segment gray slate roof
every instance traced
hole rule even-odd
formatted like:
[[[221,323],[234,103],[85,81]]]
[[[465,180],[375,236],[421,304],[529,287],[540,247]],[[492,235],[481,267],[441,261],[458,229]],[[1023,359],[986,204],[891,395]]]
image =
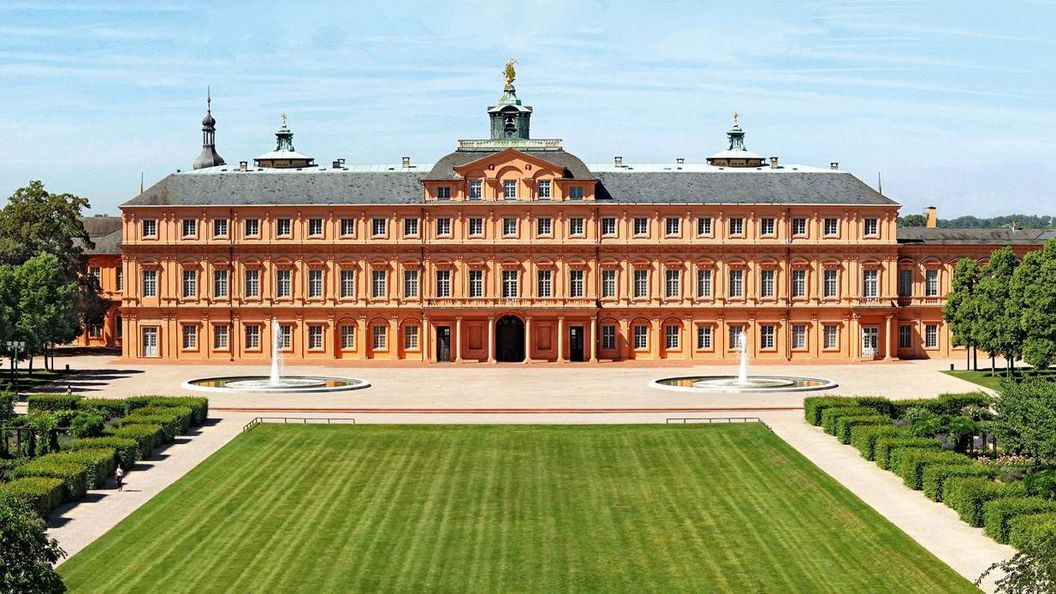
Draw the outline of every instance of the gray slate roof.
[[[103,216],[82,218],[82,222],[91,240],[95,243],[95,248],[85,251],[90,255],[117,255],[121,253],[122,232],[121,217]]]
[[[681,203],[691,204],[714,203],[772,204],[838,204],[893,205],[897,203],[877,192],[849,173],[824,171],[818,172],[776,171],[764,170],[745,172],[732,171],[624,172],[599,172],[595,175],[601,183],[597,199],[607,199],[623,203]]]
[[[596,178],[581,159],[563,150],[543,150],[513,149],[526,154],[547,161],[565,169],[565,178],[572,179],[591,180]],[[453,169],[475,161],[489,157],[503,151],[456,151],[445,156],[436,162],[432,170],[424,179],[433,181],[458,180]]]
[[[910,244],[918,243],[922,244],[977,245],[992,245],[996,246],[1013,245],[1039,245],[1044,244],[1046,240],[1056,237],[1056,231],[1040,229],[1016,230],[1005,228],[936,228],[908,227],[898,229],[897,238],[899,243]]]

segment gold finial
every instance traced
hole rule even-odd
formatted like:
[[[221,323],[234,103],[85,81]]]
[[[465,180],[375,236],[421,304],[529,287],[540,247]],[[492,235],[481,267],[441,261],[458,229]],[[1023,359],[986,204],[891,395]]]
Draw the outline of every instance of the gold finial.
[[[517,62],[514,58],[510,58],[506,63],[504,68],[504,72],[505,82],[506,86],[512,86],[515,79],[516,74],[514,66]]]
[[[282,126],[282,127],[286,127],[287,125],[287,114],[283,111],[280,115]]]
[[[738,126],[738,120],[739,114],[736,110],[734,113],[733,111],[733,122],[734,126]]]

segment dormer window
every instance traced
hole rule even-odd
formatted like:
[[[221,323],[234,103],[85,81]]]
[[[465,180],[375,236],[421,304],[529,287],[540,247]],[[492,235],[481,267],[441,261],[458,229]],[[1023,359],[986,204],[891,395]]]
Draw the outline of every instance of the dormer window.
[[[477,179],[469,181],[469,200],[480,200],[482,197],[482,180]]]
[[[551,200],[551,180],[540,180],[538,183],[537,194],[537,198],[540,200]]]
[[[515,200],[517,197],[517,180],[503,180],[503,198],[506,200]]]
[[[441,186],[437,188],[437,200],[450,200],[451,196],[451,188],[448,186]]]
[[[583,200],[583,188],[580,186],[574,186],[570,188],[569,197],[572,200]]]

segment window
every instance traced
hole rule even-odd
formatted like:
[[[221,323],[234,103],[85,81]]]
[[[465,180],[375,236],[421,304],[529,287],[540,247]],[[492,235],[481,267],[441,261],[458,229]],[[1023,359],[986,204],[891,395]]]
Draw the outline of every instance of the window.
[[[468,219],[468,231],[470,236],[483,236],[483,219],[479,217],[473,217]]]
[[[761,235],[766,236],[771,236],[775,234],[775,218],[762,218],[760,226]]]
[[[823,346],[826,350],[839,349],[839,331],[838,326],[830,324],[826,324],[823,328],[824,342]]]
[[[372,236],[376,237],[380,237],[386,235],[387,231],[387,220],[383,218],[373,218],[371,222],[371,228]]]
[[[912,296],[913,274],[913,270],[908,268],[901,268],[898,273],[898,295],[901,297],[908,297]]]
[[[633,286],[634,290],[634,298],[648,298],[648,278],[649,270],[634,270],[634,282]]]
[[[517,198],[517,180],[503,180],[503,198],[506,200],[513,200]]]
[[[712,233],[712,219],[709,217],[697,217],[697,236],[710,236]]]
[[[318,237],[323,235],[323,219],[319,218],[310,218],[308,221],[308,235],[311,237]]]
[[[634,235],[639,236],[644,236],[648,235],[648,219],[643,217],[637,217],[633,219],[633,231]]]
[[[794,236],[805,236],[807,233],[807,222],[806,218],[792,218],[792,232]]]
[[[321,298],[323,295],[323,270],[315,269],[310,269],[308,275],[308,298]]]
[[[354,270],[341,270],[340,275],[340,298],[351,298],[355,296],[355,274]]]
[[[94,279],[97,285],[101,285],[101,268],[97,266],[89,267],[89,273]]]
[[[447,217],[443,217],[436,220],[436,231],[438,236],[450,236],[452,231],[451,219]]]
[[[503,270],[502,275],[502,280],[503,286],[502,293],[504,298],[516,298],[518,295],[518,272],[515,270]]]
[[[157,237],[157,221],[152,219],[148,219],[142,221],[142,233],[144,237]]]
[[[419,347],[419,327],[416,325],[409,325],[404,328],[404,350],[417,350]]]
[[[102,324],[99,322],[92,322],[88,324],[88,333],[89,337],[94,338],[101,338],[102,334]]]
[[[802,269],[794,269],[792,272],[792,298],[801,298],[807,296],[807,271]]]
[[[775,325],[761,324],[759,328],[760,332],[760,337],[759,348],[765,350],[771,350],[775,348]]]
[[[865,218],[864,221],[864,236],[878,236],[878,219],[874,218]]]
[[[744,332],[744,327],[740,325],[729,325],[728,348],[730,350],[739,350],[742,340],[742,336]]]
[[[404,236],[414,236],[418,235],[419,229],[419,219],[415,217],[409,217],[404,219]],[[375,235],[379,235],[376,232]]]
[[[245,297],[250,298],[257,298],[260,294],[259,290],[260,272],[259,270],[245,270],[245,287],[244,289]]]
[[[219,350],[225,350],[229,348],[229,327],[226,325],[213,325],[213,331],[214,349]]]
[[[665,220],[665,234],[669,236],[674,236],[679,234],[680,230],[680,219],[675,217],[667,217]]]
[[[929,269],[925,271],[925,296],[930,297],[936,297],[939,293],[939,271],[935,269]]]
[[[616,270],[602,270],[602,298],[612,298],[616,297]]]
[[[228,270],[214,270],[213,279],[213,298],[228,298]]]
[[[836,270],[826,269],[828,270],[824,270],[823,297],[830,298],[834,298],[838,296],[838,274]]]
[[[349,218],[342,218],[340,222],[340,232],[342,236],[354,236],[356,231],[355,219]]]
[[[541,217],[537,219],[537,235],[542,236],[547,236],[551,235],[552,231],[552,222],[551,218],[547,217]]]
[[[244,332],[245,336],[244,342],[246,350],[256,350],[260,349],[260,331],[261,329],[260,325],[252,324],[245,326]]]
[[[713,340],[712,333],[712,327],[702,325],[697,327],[697,350],[708,350],[712,349]]]
[[[516,236],[517,232],[518,223],[518,219],[514,217],[505,217],[503,220],[503,236]]]
[[[192,237],[196,236],[197,232],[197,221],[193,219],[184,219],[182,222],[182,233],[183,237]]]
[[[584,219],[580,217],[573,217],[569,219],[569,234],[572,236],[580,236],[584,234]]]
[[[403,289],[405,298],[417,298],[419,294],[419,274],[418,270],[404,270],[404,285]],[[448,297],[450,296],[450,288],[449,284],[450,280],[448,277],[448,293],[445,295],[437,294],[437,296]],[[438,271],[438,278],[441,271]],[[442,271],[449,273],[449,271]]]
[[[276,338],[278,345],[281,350],[292,350],[292,346],[293,326],[288,324],[283,324],[279,326],[279,331]]]
[[[912,348],[912,326],[906,325],[899,326],[899,348],[906,349]]]
[[[451,196],[451,188],[448,186],[439,186],[437,189],[437,199],[443,201],[450,200]]]
[[[838,235],[839,227],[837,218],[824,218],[824,235],[828,237],[832,237]]]
[[[474,298],[479,298],[483,296],[483,270],[469,270],[469,297]]]
[[[665,328],[665,349],[679,349],[679,344],[680,328],[676,325],[667,325]]]
[[[372,298],[383,298],[387,296],[386,280],[386,271],[382,270],[372,270],[372,281],[371,294]]]
[[[634,326],[633,335],[633,342],[634,349],[639,350],[648,348],[648,326],[639,324]]]
[[[436,293],[436,297],[451,297],[451,270],[436,270],[436,285],[435,289]]]
[[[876,298],[878,295],[878,270],[865,270],[863,273],[863,296],[866,298]]]
[[[938,324],[925,324],[925,348],[938,348]]]
[[[737,217],[729,219],[729,234],[733,236],[744,235],[744,222],[743,218]]]
[[[744,296],[743,277],[743,270],[729,270],[729,277],[728,296],[731,298],[741,298]]]
[[[124,276],[122,268],[118,267],[115,271],[115,287],[117,291],[124,291]]]
[[[291,235],[292,229],[291,219],[287,218],[281,218],[276,220],[276,230],[277,236],[282,237],[287,237]]]
[[[260,223],[259,219],[246,219],[244,222],[244,232],[247,237],[259,237],[260,233]]]
[[[572,200],[581,200],[583,197],[583,188],[580,186],[574,186],[569,189],[569,198]]]
[[[287,298],[291,297],[292,291],[292,271],[287,269],[281,269],[276,271],[276,298]]]
[[[759,296],[762,298],[773,298],[775,295],[775,270],[762,270],[760,273],[760,279]]]
[[[697,297],[704,298],[712,297],[712,270],[698,270],[697,275]]]
[[[482,197],[482,180],[478,179],[469,181],[469,200],[480,200]]]
[[[228,228],[229,224],[227,219],[215,219],[213,222],[213,237],[226,237],[228,234]]]
[[[601,329],[601,348],[607,350],[611,350],[616,348],[616,327],[613,325],[603,325]]]
[[[792,330],[792,349],[807,349],[807,327],[804,325],[793,325]]]
[[[537,193],[537,198],[541,200],[551,200],[551,180],[541,180],[538,182]]]
[[[680,283],[680,270],[674,269],[669,269],[665,271],[665,298],[677,298],[681,296]]]
[[[308,348],[311,350],[319,350],[323,349],[324,337],[324,327],[321,325],[308,325]]]
[[[612,217],[605,217],[601,219],[602,227],[602,236],[616,236],[616,219]]]
[[[387,326],[383,325],[376,325],[372,327],[372,346],[373,350],[385,350],[387,347]]]
[[[197,294],[197,272],[194,270],[184,270],[182,274],[182,298],[194,298]]]
[[[341,344],[341,348],[345,350],[350,350],[355,348],[355,332],[356,328],[355,325],[349,324],[345,324],[340,327]]]
[[[570,270],[569,287],[569,297],[580,298],[584,296],[584,272],[581,270]]]
[[[198,331],[197,326],[191,325],[184,325],[182,328],[182,348],[185,350],[193,350],[197,349],[197,345]]]

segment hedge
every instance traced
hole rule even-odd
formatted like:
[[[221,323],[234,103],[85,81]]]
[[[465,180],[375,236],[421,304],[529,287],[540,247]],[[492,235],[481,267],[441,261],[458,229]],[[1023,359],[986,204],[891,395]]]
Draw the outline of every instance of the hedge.
[[[76,410],[81,397],[76,395],[58,394],[35,394],[29,396],[27,400],[28,412],[50,412],[62,410]]]
[[[90,488],[100,488],[104,486],[108,478],[114,471],[116,467],[116,450],[112,448],[94,448],[54,453],[46,456],[53,461],[61,463],[66,462],[80,464],[84,467],[88,483]]]
[[[874,449],[876,440],[882,437],[891,437],[899,434],[899,429],[889,423],[884,425],[858,425],[851,428],[850,432],[851,436],[850,440],[850,444],[860,451],[861,455],[868,460],[874,460]]]
[[[832,407],[825,409],[822,413],[822,427],[825,432],[836,436],[836,423],[839,418],[846,416],[858,416],[875,415],[875,410],[865,407],[852,406],[850,407]]]
[[[138,459],[143,460],[150,457],[154,448],[163,442],[163,430],[161,426],[156,424],[147,424],[131,424],[108,428],[103,432],[112,436],[131,439],[135,440],[139,446],[139,454]]]
[[[874,409],[879,414],[891,417],[894,411],[894,407],[892,401],[885,397],[856,397],[857,405]]]
[[[976,477],[954,477],[945,481],[943,493],[943,501],[947,506],[956,511],[962,520],[974,527],[983,527],[983,505],[988,501],[1004,497],[1025,496],[1025,488],[1022,482],[1008,483],[1000,483],[986,478]]]
[[[87,491],[88,485],[86,467],[82,464],[65,461],[60,462],[49,459],[52,453],[29,461],[16,467],[13,472],[14,478],[40,477],[60,479],[63,483],[63,501],[75,501],[83,497]]]
[[[79,401],[78,406],[81,410],[94,411],[104,415],[109,421],[126,415],[129,411],[128,405],[124,399],[88,398],[84,398]]]
[[[874,446],[874,460],[879,467],[886,470],[890,469],[890,454],[892,450],[903,448],[927,448],[938,449],[942,446],[937,440],[930,438],[915,437],[906,435],[896,435],[888,437],[880,437],[876,439]]]
[[[820,396],[805,397],[803,403],[806,422],[816,426],[820,426],[822,421],[821,416],[824,410],[831,407],[842,406],[854,406],[858,403],[856,398],[846,397]]]
[[[160,406],[173,407],[184,407],[191,408],[193,412],[193,424],[196,426],[205,423],[208,417],[208,399],[201,397],[146,396],[140,396],[126,399],[132,409],[149,406],[154,407]]]
[[[842,416],[837,419],[835,430],[835,434],[842,444],[849,444],[851,439],[851,431],[854,427],[863,426],[889,426],[891,422],[889,417],[877,414],[869,415]]]
[[[1047,538],[1056,538],[1056,513],[1042,513],[1017,516],[1010,519],[1009,544],[1022,551],[1032,549],[1035,543]]]
[[[984,407],[989,407],[993,401],[992,397],[982,392],[975,392],[971,393],[948,393],[940,394],[933,405],[932,411],[940,414],[961,415],[964,408],[971,406]]]
[[[131,468],[139,458],[140,451],[138,442],[134,439],[111,436],[98,437],[77,439],[69,443],[67,447],[68,451],[75,451],[89,449],[111,448],[115,450],[120,463],[127,469]]]
[[[1051,512],[1056,512],[1056,501],[1044,499],[1039,497],[1009,497],[991,500],[983,504],[983,515],[984,531],[995,540],[1001,543],[1009,543],[1010,521],[1014,517]]]
[[[13,417],[14,417],[14,404],[16,400],[16,397],[14,393],[9,391],[0,390],[0,421],[5,421]]]
[[[178,421],[177,434],[185,434],[191,427],[194,420],[194,413],[192,409],[188,407],[164,406],[151,405],[146,407],[136,409],[131,416],[139,417],[146,416],[160,416],[174,419]]]
[[[121,426],[129,425],[152,424],[161,427],[162,431],[162,439],[161,443],[165,444],[173,442],[175,438],[180,432],[180,419],[174,415],[151,414],[141,414],[138,412],[134,412],[118,421]]]
[[[0,492],[25,503],[44,518],[50,511],[61,504],[63,500],[64,484],[62,480],[57,478],[35,477],[26,477],[13,480],[6,483],[0,483]]]
[[[966,463],[972,461],[968,457],[956,452],[926,448],[914,448],[912,449],[900,450],[898,457],[899,463],[897,470],[899,475],[907,486],[918,491],[923,489],[923,472],[928,465]]]
[[[992,467],[972,461],[966,458],[964,462],[927,464],[924,468],[922,475],[923,492],[929,498],[935,501],[942,501],[942,496],[944,484],[947,479],[955,477],[983,477],[993,479],[997,473]]]

